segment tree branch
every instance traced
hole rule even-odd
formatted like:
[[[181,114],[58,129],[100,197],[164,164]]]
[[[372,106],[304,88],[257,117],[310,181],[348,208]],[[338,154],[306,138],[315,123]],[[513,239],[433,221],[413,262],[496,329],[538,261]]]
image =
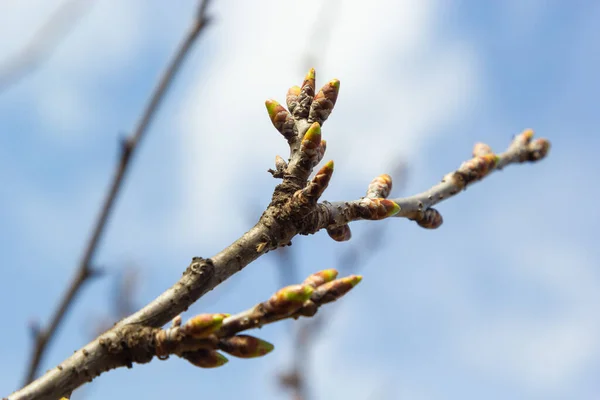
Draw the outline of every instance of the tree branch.
[[[333,162],[329,161],[308,181],[310,175],[325,153],[325,141],[321,140],[321,127],[333,109],[339,90],[339,81],[331,80],[315,95],[315,72],[311,68],[301,87],[291,87],[286,99],[289,111],[273,100],[266,101],[267,111],[275,127],[287,140],[290,147],[290,159],[277,167],[283,180],[275,188],[271,202],[255,226],[228,247],[210,259],[194,258],[178,282],[139,311],[117,323],[113,328],[87,345],[33,383],[11,395],[9,400],[36,399],[53,400],[70,393],[76,388],[108,370],[150,360],[152,352],[131,354],[132,343],[126,341],[118,346],[111,346],[112,339],[132,335],[142,336],[162,326],[181,313],[202,296],[267,252],[289,244],[295,235],[314,233],[320,229],[346,227],[348,222],[360,219],[377,220],[393,216],[403,209],[395,202],[381,197],[388,195],[389,177],[383,176],[375,180],[368,189],[369,196],[353,202],[317,203],[333,175]],[[478,155],[449,176],[444,182],[425,194],[426,198],[431,195],[430,203],[414,204],[415,200],[398,200],[410,213],[405,215],[427,225],[418,212],[427,215],[430,206],[441,200],[463,189],[470,183],[487,175],[490,170],[515,162],[532,161],[543,158],[550,146],[546,140],[531,142],[531,132],[517,137],[508,152],[497,156],[490,154]],[[251,327],[261,324],[261,319],[252,314],[255,310],[241,318],[234,318],[240,325]],[[280,296],[288,301],[304,293],[305,285]],[[187,360],[195,362],[207,357],[215,364],[215,356],[203,353],[199,359]],[[312,315],[316,307],[302,308],[301,315]],[[279,308],[269,299],[270,306],[264,304],[267,313]],[[331,297],[325,290],[318,298],[326,302]],[[314,293],[321,292],[317,284],[312,297]],[[420,202],[423,195],[416,195]]]
[[[61,42],[76,25],[83,14],[91,5],[91,1],[71,0],[63,3],[55,10],[44,24],[40,27],[31,40],[19,53],[0,64],[0,93],[8,89],[12,86],[18,83],[31,73],[41,66],[44,61],[48,59]]]
[[[112,182],[103,203],[89,240],[86,245],[75,275],[47,327],[36,331],[35,344],[24,383],[30,383],[35,377],[42,361],[46,349],[71,305],[85,282],[98,272],[92,267],[92,261],[116,200],[121,189],[132,157],[148,129],[165,95],[182,65],[184,60],[204,27],[209,23],[205,11],[209,1],[205,0],[200,3],[192,25],[167,68],[161,77],[132,135],[121,142],[121,155],[114,174]]]

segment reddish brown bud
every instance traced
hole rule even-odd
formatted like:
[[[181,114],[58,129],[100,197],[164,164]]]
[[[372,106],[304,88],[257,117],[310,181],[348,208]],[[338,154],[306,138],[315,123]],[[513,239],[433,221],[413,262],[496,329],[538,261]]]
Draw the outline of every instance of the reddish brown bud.
[[[334,240],[340,242],[347,241],[351,239],[351,231],[350,226],[346,224],[341,226],[332,228],[328,227],[327,230],[328,235]]]
[[[358,275],[352,275],[326,283],[316,288],[311,297],[311,300],[317,304],[325,304],[337,300],[346,294],[362,280],[362,276]]]
[[[542,159],[546,156],[550,149],[550,142],[546,139],[541,138],[534,140],[530,143],[528,148],[529,152],[528,157],[529,155],[528,161],[537,161]]]
[[[338,274],[338,271],[334,269],[326,269],[328,270],[323,270],[313,274],[308,277],[303,283],[309,285],[314,288],[316,288],[321,285],[325,283],[330,282],[336,279]]]
[[[495,167],[498,161],[498,156],[492,153],[481,156],[475,157],[463,163],[456,172],[461,175],[465,185],[477,180],[481,179],[491,172]]]
[[[297,86],[292,86],[288,91],[286,97],[286,103],[288,107],[289,112],[293,114],[294,110],[298,104],[298,97],[300,93],[301,89],[301,88]]]
[[[263,303],[265,310],[272,313],[284,315],[288,314],[302,307],[302,304],[309,299],[313,291],[311,286],[304,284],[297,285],[292,285],[281,289],[273,295],[270,299]]]
[[[308,122],[318,122],[322,125],[327,119],[334,107],[338,96],[340,84],[339,80],[335,79],[325,85],[316,95],[311,105]]]
[[[313,100],[315,93],[315,71],[312,67],[307,74],[305,78],[299,93],[297,97],[297,102],[293,110],[293,114],[296,119],[304,119],[308,117],[311,104]]]
[[[182,331],[186,334],[196,338],[204,338],[219,330],[221,327],[224,319],[230,315],[228,314],[200,314],[189,319],[182,327]]]
[[[308,200],[317,201],[321,196],[327,187],[329,183],[333,173],[334,169],[334,165],[333,161],[330,161],[322,167],[308,184],[305,188],[298,192],[297,192],[299,196],[303,196]]]
[[[182,355],[182,357],[194,365],[201,368],[214,368],[219,367],[227,363],[228,359],[224,356],[216,351],[212,350],[207,350],[203,349],[192,352],[187,352]]]
[[[222,339],[219,344],[219,349],[233,356],[240,358],[254,358],[263,356],[271,352],[275,347],[270,343],[255,337],[247,335],[239,335]]]
[[[400,206],[393,201],[385,199],[379,199],[363,198],[358,205],[358,212],[361,218],[369,220],[378,220],[386,218],[392,216],[396,214],[400,211]]]
[[[386,198],[388,197],[392,187],[392,179],[390,175],[386,174],[382,174],[372,180],[367,189],[366,197],[373,198]]]
[[[288,140],[292,138],[294,134],[293,127],[294,129],[294,121],[292,117],[288,111],[275,100],[270,99],[265,102],[266,107],[270,118],[275,128]]]
[[[416,220],[417,224],[422,227],[428,229],[437,229],[442,225],[443,221],[442,215],[437,210],[433,208],[429,208],[423,212],[422,217]]]

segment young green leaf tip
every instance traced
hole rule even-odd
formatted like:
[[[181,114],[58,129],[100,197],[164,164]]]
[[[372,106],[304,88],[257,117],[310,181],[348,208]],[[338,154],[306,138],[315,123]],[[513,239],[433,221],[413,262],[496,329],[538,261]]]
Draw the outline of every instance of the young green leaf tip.
[[[323,270],[313,274],[308,277],[303,283],[315,288],[324,284],[332,281],[336,279],[338,275],[338,271],[335,269],[326,269],[328,270]]]
[[[225,318],[231,315],[229,314],[220,313],[216,314],[202,314],[195,316],[190,319],[183,325],[182,330],[185,334],[195,338],[203,338],[207,337],[220,329]]]
[[[286,315],[295,311],[302,307],[302,304],[312,296],[313,289],[310,285],[304,284],[298,284],[285,287],[276,292],[272,297],[263,304],[266,311],[275,314],[282,315]]]

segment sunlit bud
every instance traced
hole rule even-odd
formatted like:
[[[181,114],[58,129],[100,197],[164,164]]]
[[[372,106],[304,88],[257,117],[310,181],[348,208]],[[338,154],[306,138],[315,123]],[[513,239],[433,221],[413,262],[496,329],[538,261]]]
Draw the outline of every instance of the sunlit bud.
[[[278,314],[288,314],[300,308],[305,301],[309,299],[314,289],[309,285],[303,284],[293,285],[281,289],[274,294],[270,299],[263,303],[266,311]]]
[[[386,174],[382,174],[372,180],[367,189],[366,197],[373,198],[386,198],[388,197],[392,187],[392,179],[390,175]]]
[[[311,105],[309,116],[309,122],[317,121],[321,124],[326,120],[331,113],[335,105],[339,93],[340,81],[336,79],[333,79],[324,86],[316,95]]]
[[[303,283],[309,285],[314,288],[324,284],[332,281],[336,279],[338,275],[338,271],[335,269],[326,269],[313,274],[308,277]]]

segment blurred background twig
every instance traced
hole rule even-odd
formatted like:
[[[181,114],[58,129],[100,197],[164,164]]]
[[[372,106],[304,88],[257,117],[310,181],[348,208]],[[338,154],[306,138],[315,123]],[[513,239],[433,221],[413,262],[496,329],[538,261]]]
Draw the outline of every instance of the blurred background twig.
[[[35,379],[47,348],[62,321],[83,285],[92,277],[98,275],[98,270],[93,264],[94,255],[97,248],[123,184],[133,156],[154,118],[172,83],[186,58],[200,34],[210,21],[205,13],[210,0],[201,0],[190,28],[158,82],[131,136],[123,139],[120,145],[120,157],[116,166],[112,181],[106,194],[89,240],[86,245],[75,275],[66,290],[57,308],[46,327],[39,327],[34,330],[35,341],[24,382],[28,383]]]

